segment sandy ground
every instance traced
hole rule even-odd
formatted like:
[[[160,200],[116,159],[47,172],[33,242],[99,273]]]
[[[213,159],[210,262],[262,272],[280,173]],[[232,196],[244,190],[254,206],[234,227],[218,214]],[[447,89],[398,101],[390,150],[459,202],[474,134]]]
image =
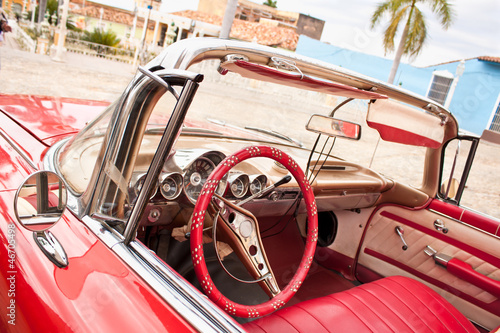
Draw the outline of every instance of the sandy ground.
[[[132,65],[83,55],[67,54],[64,62],[55,62],[49,56],[34,54],[19,50],[15,42],[7,35],[6,41],[0,49],[1,68],[0,73],[0,93],[9,94],[30,94],[112,101],[118,98],[135,73]],[[249,84],[243,89],[237,85],[227,84],[221,88],[216,77],[206,77],[192,106],[202,109],[206,116],[215,117],[223,110],[220,104],[220,97],[238,102],[238,111],[230,121],[235,125],[244,126],[248,121],[248,117],[261,119],[264,127],[283,132],[296,134],[295,138],[303,142],[310,147],[315,137],[302,129],[312,113],[327,114],[339,100],[307,93],[303,95],[291,94],[277,105],[275,97],[278,92],[268,91],[266,96],[257,95],[255,87]],[[479,149],[462,203],[467,206],[500,218],[500,183],[498,179],[500,156],[500,147],[482,143]],[[372,167],[380,172],[418,187],[422,178],[421,168],[423,164],[423,149],[398,145],[380,141]],[[335,146],[334,153],[351,161],[369,166],[379,136],[373,130],[364,128],[361,143],[341,140]],[[364,123],[366,104],[357,102],[338,113],[338,117]],[[295,121],[285,123],[281,117],[286,117]],[[257,96],[264,102],[256,103]]]

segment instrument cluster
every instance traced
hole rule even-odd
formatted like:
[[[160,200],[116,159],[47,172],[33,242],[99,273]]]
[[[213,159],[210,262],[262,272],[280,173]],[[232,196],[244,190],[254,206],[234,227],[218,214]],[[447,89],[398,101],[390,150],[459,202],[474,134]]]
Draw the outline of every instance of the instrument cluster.
[[[176,151],[173,160],[165,161],[164,169],[150,195],[150,199],[158,198],[161,195],[166,201],[173,201],[178,199],[185,198],[192,204],[196,203],[203,186],[209,176],[215,168],[225,157],[223,153],[216,151],[209,151],[197,149]],[[243,172],[237,171],[230,171],[221,181],[216,193],[229,199],[241,199],[259,192],[268,186],[268,179],[266,175],[260,174],[255,174],[249,175]],[[139,193],[142,188],[146,175],[145,171],[133,175],[129,192],[130,202],[134,202]]]

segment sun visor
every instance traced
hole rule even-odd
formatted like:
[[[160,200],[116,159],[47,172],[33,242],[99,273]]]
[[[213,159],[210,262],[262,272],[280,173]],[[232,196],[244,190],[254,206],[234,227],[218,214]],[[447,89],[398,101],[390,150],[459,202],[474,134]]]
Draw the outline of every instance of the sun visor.
[[[398,143],[416,146],[420,146],[437,149],[442,145],[444,139],[445,129],[443,118],[425,111],[411,106],[390,100],[378,100],[370,104],[367,119],[368,126],[377,130],[383,140]]]
[[[386,99],[387,96],[328,81],[317,79],[295,72],[287,72],[238,59],[222,62],[220,66],[222,69],[237,73],[246,78],[269,82],[312,91],[351,98],[362,99]]]

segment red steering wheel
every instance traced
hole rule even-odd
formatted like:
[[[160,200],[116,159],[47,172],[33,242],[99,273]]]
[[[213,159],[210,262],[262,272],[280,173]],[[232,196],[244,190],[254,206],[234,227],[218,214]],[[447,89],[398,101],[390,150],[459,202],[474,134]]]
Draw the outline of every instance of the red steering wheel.
[[[298,290],[305,278],[313,261],[318,235],[317,207],[312,189],[302,170],[290,156],[278,149],[266,146],[251,146],[243,149],[225,158],[213,171],[203,186],[193,212],[190,239],[191,254],[195,272],[205,294],[214,302],[228,313],[235,316],[252,318],[266,315],[280,308],[287,303]],[[215,286],[208,272],[203,252],[203,232],[205,216],[220,181],[231,168],[243,161],[254,157],[266,157],[272,159],[286,167],[299,184],[307,209],[308,223],[305,249],[299,267],[291,280],[284,289],[280,290],[269,265],[262,244],[256,218],[250,212],[231,203],[221,197],[217,197],[218,212],[214,218],[223,220],[219,224],[229,236],[233,248],[237,252],[252,276],[256,278],[262,288],[267,292],[271,299],[263,303],[255,305],[245,305],[234,302],[225,297]]]

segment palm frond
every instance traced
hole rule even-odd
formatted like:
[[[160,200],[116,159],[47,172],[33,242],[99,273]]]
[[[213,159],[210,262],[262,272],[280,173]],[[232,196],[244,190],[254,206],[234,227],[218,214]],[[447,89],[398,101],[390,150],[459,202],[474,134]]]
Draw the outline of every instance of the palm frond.
[[[389,24],[384,32],[384,36],[383,43],[385,53],[394,51],[394,39],[396,35],[398,28],[400,24],[406,17],[409,6],[405,6],[401,8],[394,8],[398,11],[393,12]]]
[[[407,37],[405,44],[404,52],[403,53],[408,55],[411,57],[416,57],[420,53],[423,48],[425,41],[427,37],[427,30],[425,21],[425,17],[421,11],[416,7],[415,7],[412,21],[410,23],[409,29]]]
[[[389,0],[387,1],[379,4],[376,9],[371,18],[371,29],[373,29],[379,22],[385,13],[389,11],[391,7],[391,1]]]
[[[427,0],[431,7],[433,12],[440,18],[442,27],[446,30],[452,24],[456,14],[454,10],[452,5],[446,0]]]

